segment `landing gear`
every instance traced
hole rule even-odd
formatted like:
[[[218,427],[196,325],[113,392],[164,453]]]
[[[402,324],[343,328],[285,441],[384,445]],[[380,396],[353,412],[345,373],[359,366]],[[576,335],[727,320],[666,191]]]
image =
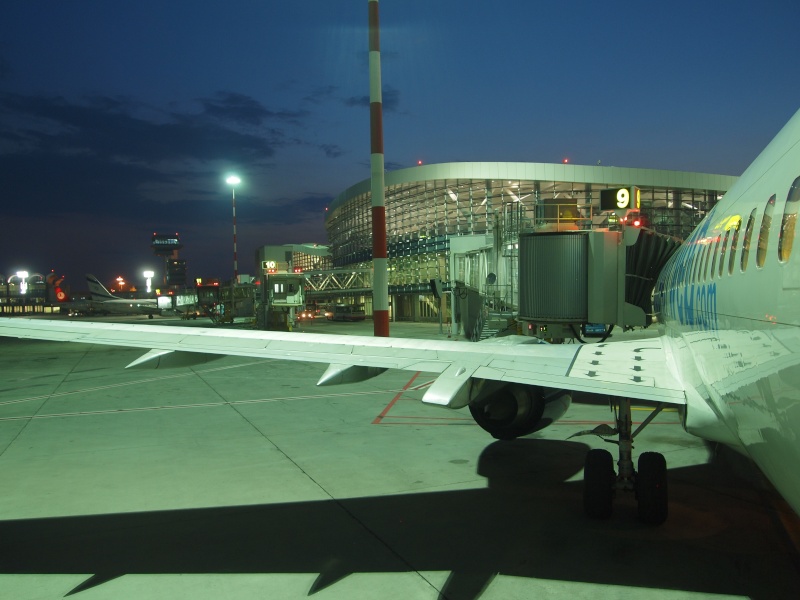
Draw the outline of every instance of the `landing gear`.
[[[654,525],[662,524],[666,520],[668,513],[668,502],[666,462],[662,454],[654,452],[646,452],[641,455],[638,462],[638,469],[634,469],[632,460],[633,440],[638,433],[658,415],[662,408],[660,404],[637,429],[632,432],[631,409],[630,400],[624,397],[620,400],[616,429],[601,425],[593,430],[582,432],[576,435],[594,434],[604,438],[614,435],[618,435],[618,440],[604,440],[618,445],[619,458],[618,462],[619,472],[615,474],[611,452],[601,449],[593,449],[587,453],[584,472],[584,510],[589,517],[603,519],[611,517],[613,499],[617,491],[634,491],[638,504],[638,516],[643,523]]]
[[[662,454],[654,452],[646,452],[641,455],[638,462],[638,470],[636,480],[636,497],[638,501],[638,516],[642,522],[653,525],[663,524],[668,516],[668,500],[666,466],[666,461]]]
[[[601,519],[610,518],[612,511],[612,505],[615,492],[616,476],[613,465],[613,458],[609,451],[601,449],[591,449],[586,456],[584,474],[584,509],[587,515],[593,518]]]

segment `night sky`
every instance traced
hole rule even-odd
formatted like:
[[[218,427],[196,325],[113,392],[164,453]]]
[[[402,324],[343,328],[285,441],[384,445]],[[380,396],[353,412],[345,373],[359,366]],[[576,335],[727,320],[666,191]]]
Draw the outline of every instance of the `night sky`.
[[[254,273],[254,250],[264,244],[327,242],[323,225],[326,206],[343,190],[369,177],[369,146],[367,0],[306,0],[302,2],[162,0],[111,1],[6,0],[0,10],[0,274],[21,270],[64,273],[74,292],[85,288],[83,275],[90,271],[106,282],[120,276],[141,285],[141,270],[160,267],[149,246],[152,232],[181,234],[190,276],[229,278],[232,273],[231,189],[223,181],[233,171],[244,180],[236,190],[240,273]],[[800,106],[798,1],[542,1],[384,0],[380,1],[386,162],[387,171],[424,163],[463,161],[559,162],[566,156],[574,163],[739,174]]]

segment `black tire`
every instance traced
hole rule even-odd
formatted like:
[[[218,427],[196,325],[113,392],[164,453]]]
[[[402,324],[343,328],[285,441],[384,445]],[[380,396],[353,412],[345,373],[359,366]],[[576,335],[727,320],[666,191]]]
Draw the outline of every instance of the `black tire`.
[[[638,514],[641,522],[651,525],[660,525],[666,521],[668,514],[668,492],[666,462],[662,454],[654,452],[646,452],[641,455],[638,462],[638,470],[636,480],[636,493],[638,501]]]
[[[609,451],[601,449],[592,449],[586,454],[584,473],[584,509],[588,517],[599,519],[606,519],[611,516],[613,507],[614,489],[616,478],[613,463],[613,457]]]

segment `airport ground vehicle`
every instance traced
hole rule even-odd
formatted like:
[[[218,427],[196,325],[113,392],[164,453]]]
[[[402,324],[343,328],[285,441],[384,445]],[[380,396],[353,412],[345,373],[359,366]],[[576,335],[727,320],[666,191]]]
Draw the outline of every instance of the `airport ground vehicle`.
[[[309,321],[314,319],[317,315],[318,311],[315,310],[314,307],[307,307],[297,313],[296,317],[298,321],[303,320]]]
[[[365,311],[356,305],[339,304],[331,307],[329,311],[325,314],[327,319],[333,321],[361,321],[365,319]]]

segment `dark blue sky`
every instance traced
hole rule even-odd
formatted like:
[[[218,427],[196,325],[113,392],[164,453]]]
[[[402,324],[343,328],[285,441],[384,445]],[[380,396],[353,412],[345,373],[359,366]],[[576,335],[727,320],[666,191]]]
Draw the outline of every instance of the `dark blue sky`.
[[[224,176],[234,170],[244,179],[237,191],[240,272],[254,273],[253,254],[258,245],[325,241],[324,208],[338,193],[369,176],[367,0],[308,0],[304,2],[144,0],[134,2],[30,0],[4,3],[0,11],[0,191],[1,197],[0,272],[57,270],[78,290],[87,271],[106,281],[120,275],[135,282],[145,267],[159,267],[148,246],[152,232],[180,232],[191,276],[229,276],[232,271],[231,202]],[[449,161],[571,162],[739,174],[800,105],[797,40],[800,3],[784,1],[532,2],[528,0],[470,3],[453,0],[381,0],[386,169]]]

